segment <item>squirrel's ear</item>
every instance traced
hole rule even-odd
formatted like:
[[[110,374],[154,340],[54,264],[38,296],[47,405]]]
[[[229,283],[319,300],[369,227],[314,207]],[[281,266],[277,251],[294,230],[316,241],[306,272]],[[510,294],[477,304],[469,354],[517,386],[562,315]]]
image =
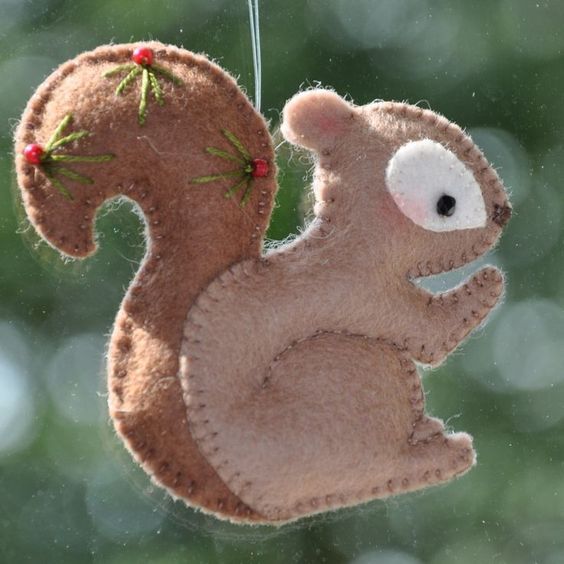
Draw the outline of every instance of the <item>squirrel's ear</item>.
[[[287,102],[284,109],[281,130],[285,138],[293,144],[317,151],[328,149],[347,132],[351,124],[354,113],[353,107],[336,93],[328,90],[317,89],[303,92],[296,95]]]

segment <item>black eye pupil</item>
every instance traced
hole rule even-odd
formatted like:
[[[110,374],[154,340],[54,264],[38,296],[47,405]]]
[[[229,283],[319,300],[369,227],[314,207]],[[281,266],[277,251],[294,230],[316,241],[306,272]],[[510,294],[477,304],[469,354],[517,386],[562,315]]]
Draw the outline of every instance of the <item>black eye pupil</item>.
[[[456,198],[446,194],[441,196],[437,202],[436,208],[439,215],[448,217],[452,216],[455,210],[456,202]]]

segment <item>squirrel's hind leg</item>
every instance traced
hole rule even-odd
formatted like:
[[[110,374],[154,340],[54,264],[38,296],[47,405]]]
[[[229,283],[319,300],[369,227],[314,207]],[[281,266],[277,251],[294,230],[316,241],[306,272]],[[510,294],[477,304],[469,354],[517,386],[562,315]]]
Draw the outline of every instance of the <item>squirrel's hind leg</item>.
[[[188,373],[188,393],[194,384],[193,409],[189,409],[193,432],[201,450],[225,482],[241,500],[272,522],[284,522],[306,515],[387,496],[394,492],[389,489],[396,481],[401,485],[408,475],[411,484],[424,483],[425,456],[420,444],[413,445],[413,433],[423,416],[423,397],[419,376],[412,362],[396,348],[375,339],[338,333],[320,333],[293,343],[275,356],[267,367],[232,378],[234,385],[222,385],[215,371],[205,369],[208,364],[201,356],[192,381]],[[202,343],[198,356],[208,348]]]

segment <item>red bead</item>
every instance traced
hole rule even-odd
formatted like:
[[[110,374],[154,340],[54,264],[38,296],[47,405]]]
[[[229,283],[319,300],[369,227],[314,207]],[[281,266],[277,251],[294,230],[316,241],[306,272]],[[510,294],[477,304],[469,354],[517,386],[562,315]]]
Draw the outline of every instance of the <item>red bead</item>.
[[[136,63],[140,65],[146,66],[150,66],[153,62],[154,55],[152,49],[145,47],[139,47],[134,50],[132,56],[132,60]]]
[[[44,149],[38,144],[28,144],[24,149],[23,154],[27,162],[34,165],[38,165],[41,164],[44,153]]]
[[[252,171],[251,173],[254,178],[261,177],[266,177],[269,172],[269,166],[268,162],[264,159],[257,158],[252,160]]]

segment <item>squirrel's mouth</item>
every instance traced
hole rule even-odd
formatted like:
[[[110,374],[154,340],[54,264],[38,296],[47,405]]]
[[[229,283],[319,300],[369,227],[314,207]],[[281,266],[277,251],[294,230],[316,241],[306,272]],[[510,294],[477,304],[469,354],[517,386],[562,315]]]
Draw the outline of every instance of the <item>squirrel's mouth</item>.
[[[454,290],[473,276],[484,266],[498,266],[496,261],[492,256],[487,253],[486,254],[471,262],[440,273],[423,276],[411,279],[412,284],[434,294],[437,294]]]

